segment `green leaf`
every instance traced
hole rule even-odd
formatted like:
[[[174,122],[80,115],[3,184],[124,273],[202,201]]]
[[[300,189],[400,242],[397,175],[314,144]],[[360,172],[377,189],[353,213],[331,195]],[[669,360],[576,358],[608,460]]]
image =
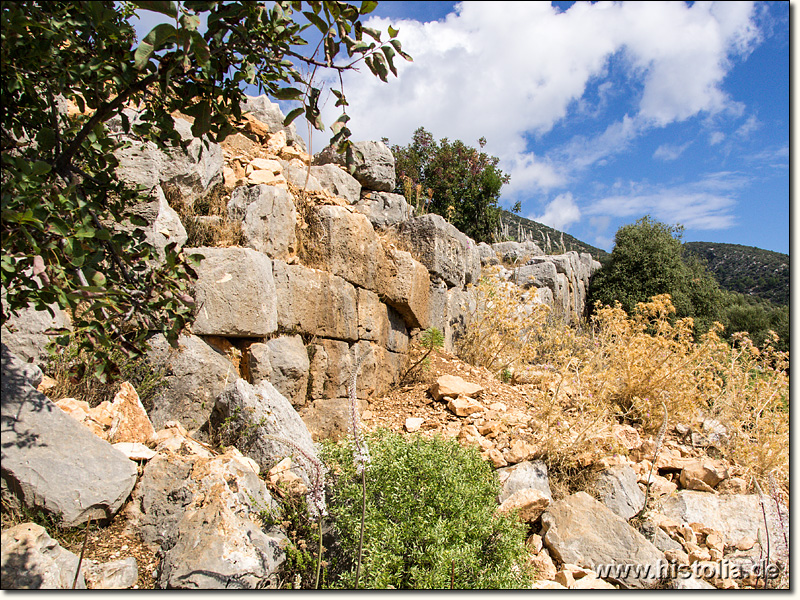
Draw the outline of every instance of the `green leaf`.
[[[393,63],[393,59],[395,55],[394,49],[390,45],[381,46],[381,50],[385,56],[390,70],[397,78],[397,72],[395,67]]]
[[[373,28],[365,27],[363,27],[363,31],[366,33],[376,41],[379,42],[381,41],[381,33],[380,31]]]
[[[397,52],[399,54],[406,60],[413,63],[413,58],[402,50],[400,41],[396,39],[391,39],[390,42],[391,44]]]
[[[300,100],[303,96],[302,92],[294,88],[280,88],[271,93],[273,97],[279,100]]]
[[[141,9],[166,15],[173,18],[177,18],[178,14],[177,6],[175,2],[163,0],[138,0],[131,3]]]
[[[399,32],[399,30],[395,29],[391,26],[388,27],[388,32],[391,38],[395,38]]]
[[[194,109],[191,114],[196,118],[191,128],[192,134],[196,137],[201,137],[210,131],[211,124],[211,107],[209,101],[204,100],[195,105]]]
[[[298,117],[303,114],[304,108],[300,107],[294,109],[288,113],[283,122],[284,126],[288,126],[290,124]]]
[[[312,12],[304,11],[302,14],[312,23],[317,27],[317,28],[323,35],[327,34],[330,29],[329,25],[321,18]]]
[[[170,24],[162,23],[153,28],[142,41],[134,54],[134,68],[141,71],[147,64],[154,51],[162,48],[165,43],[176,36],[176,28]]]
[[[180,25],[185,29],[189,31],[196,31],[200,24],[200,17],[196,15],[182,14],[179,20]]]
[[[198,65],[203,69],[207,69],[210,65],[210,51],[206,42],[201,34],[194,30],[191,35],[190,47],[194,52]]]
[[[137,227],[144,227],[148,226],[149,222],[140,216],[136,215],[132,215],[130,218],[130,223]]]
[[[51,172],[51,166],[47,163],[43,161],[37,161],[33,164],[32,173],[33,175],[38,176]]]
[[[360,8],[359,13],[361,15],[365,15],[375,10],[378,5],[378,1],[363,1]]]
[[[50,151],[54,148],[56,141],[56,135],[54,130],[45,126],[37,133],[36,140],[40,150],[44,152]]]

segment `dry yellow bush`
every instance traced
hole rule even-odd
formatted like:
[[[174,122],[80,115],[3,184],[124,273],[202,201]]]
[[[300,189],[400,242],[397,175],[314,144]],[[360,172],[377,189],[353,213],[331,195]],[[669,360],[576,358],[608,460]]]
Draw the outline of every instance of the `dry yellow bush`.
[[[461,358],[501,375],[513,373],[512,381],[531,381],[535,375],[546,382],[536,402],[536,415],[530,424],[551,461],[561,461],[573,468],[586,456],[615,451],[611,427],[620,420],[640,425],[644,433],[656,434],[663,424],[665,405],[669,426],[681,423],[695,427],[703,417],[718,420],[727,430],[727,441],[721,445],[724,456],[765,485],[771,473],[788,495],[789,400],[788,353],[775,350],[776,337],[762,349],[756,348],[745,334],[735,334],[732,344],[720,339],[721,325],[717,324],[706,334],[695,340],[692,319],[673,320],[675,310],[668,295],[654,296],[650,302],[640,303],[630,316],[618,306],[599,308],[587,328],[570,328],[552,317],[545,305],[521,305],[521,292],[514,285],[483,280],[478,287],[478,308],[460,348]]]

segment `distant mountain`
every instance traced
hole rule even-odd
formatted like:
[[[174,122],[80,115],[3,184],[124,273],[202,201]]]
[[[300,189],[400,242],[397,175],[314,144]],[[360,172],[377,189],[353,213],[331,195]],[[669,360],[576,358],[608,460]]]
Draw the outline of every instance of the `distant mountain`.
[[[687,242],[682,245],[686,253],[697,257],[707,264],[708,269],[715,277],[723,289],[729,290],[771,301],[778,305],[788,305],[790,277],[789,256],[785,254],[737,244],[698,242]]]
[[[535,221],[524,218],[502,209],[501,216],[500,230],[497,237],[499,241],[524,241],[529,240],[535,242],[546,254],[558,254],[570,251],[575,251],[579,253],[588,252],[596,260],[603,262],[611,255],[603,250],[587,244],[570,235]]]

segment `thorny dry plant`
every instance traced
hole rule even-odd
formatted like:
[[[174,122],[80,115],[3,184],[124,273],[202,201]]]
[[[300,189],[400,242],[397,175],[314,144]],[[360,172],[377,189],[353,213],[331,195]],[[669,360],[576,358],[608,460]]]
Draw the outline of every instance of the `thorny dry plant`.
[[[512,381],[547,380],[537,411],[535,433],[551,463],[561,457],[568,463],[583,453],[613,449],[612,425],[621,421],[640,425],[644,433],[656,434],[662,422],[662,402],[674,423],[695,425],[703,418],[714,418],[728,430],[719,445],[724,457],[766,486],[772,473],[783,493],[788,496],[789,400],[788,353],[775,350],[776,336],[771,337],[763,348],[756,348],[746,334],[734,334],[732,345],[719,337],[723,326],[718,324],[698,339],[694,339],[692,319],[673,319],[675,310],[668,294],[653,297],[650,302],[640,303],[632,315],[628,315],[619,306],[599,308],[587,328],[570,328],[548,317],[547,308],[536,304],[520,305],[521,294],[516,286],[485,280],[478,286],[479,303],[460,349],[462,359],[500,374],[503,369],[513,369]]]

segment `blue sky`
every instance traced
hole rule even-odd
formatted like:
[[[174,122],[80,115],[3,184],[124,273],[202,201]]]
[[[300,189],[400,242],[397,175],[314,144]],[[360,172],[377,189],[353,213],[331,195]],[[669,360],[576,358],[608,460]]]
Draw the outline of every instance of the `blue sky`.
[[[366,71],[348,74],[344,81],[349,102],[350,126],[356,140],[388,138],[391,143],[408,144],[415,129],[422,125],[437,138],[459,139],[473,146],[482,135],[488,139],[487,151],[501,158],[500,168],[511,175],[511,183],[503,189],[501,204],[508,207],[521,200],[522,215],[561,229],[589,243],[610,251],[617,228],[648,214],[662,222],[685,225],[684,240],[737,243],[789,253],[789,2],[656,3],[497,2],[381,2],[370,20],[372,26],[398,28],[404,49],[414,57],[414,63],[398,62],[399,77],[383,84]],[[323,121],[332,122],[337,113],[332,100],[323,112]],[[328,137],[315,134],[314,150]]]
[[[508,208],[520,200],[523,215],[562,230],[592,245],[611,250],[616,229],[648,214],[663,222],[685,226],[684,241],[734,242],[789,254],[789,98],[789,2],[624,2],[616,3],[494,2],[381,2],[366,23],[384,31],[392,24],[414,62],[396,61],[399,76],[383,84],[364,68],[344,75],[353,140],[388,140],[405,146],[420,125],[439,139],[445,137],[475,146],[482,135],[487,141],[486,151],[500,158],[500,166],[512,179],[502,190],[501,205]],[[329,93],[322,114],[324,123],[332,123],[340,113]],[[319,151],[330,136],[315,132],[312,149]],[[301,134],[307,128],[297,121]]]

